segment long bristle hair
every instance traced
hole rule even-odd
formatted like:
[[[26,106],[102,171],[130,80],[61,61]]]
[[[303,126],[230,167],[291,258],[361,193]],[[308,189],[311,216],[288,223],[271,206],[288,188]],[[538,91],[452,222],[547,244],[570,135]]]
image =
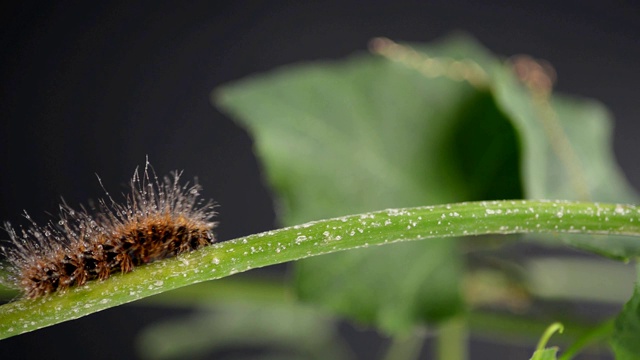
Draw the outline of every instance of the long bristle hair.
[[[6,285],[20,289],[26,297],[33,298],[80,285],[95,279],[104,280],[116,272],[128,273],[137,266],[204,247],[216,241],[211,230],[217,225],[211,219],[216,215],[212,201],[203,201],[200,197],[201,186],[196,183],[180,185],[181,172],[174,172],[167,176],[159,179],[147,161],[142,177],[136,170],[131,180],[129,194],[125,196],[125,203],[116,203],[105,189],[106,199],[99,200],[97,208],[90,212],[83,207],[76,211],[64,202],[60,205],[59,219],[55,222],[51,221],[43,226],[39,225],[25,213],[30,225],[17,231],[8,223],[4,224],[11,241],[1,249],[6,258],[6,275],[3,280]]]

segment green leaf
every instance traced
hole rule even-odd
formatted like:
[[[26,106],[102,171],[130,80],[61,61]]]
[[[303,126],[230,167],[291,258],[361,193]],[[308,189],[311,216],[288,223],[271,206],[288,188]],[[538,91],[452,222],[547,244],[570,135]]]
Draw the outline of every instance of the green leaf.
[[[531,360],[557,360],[557,353],[558,349],[556,348],[546,348],[548,349],[539,350],[535,351],[534,355],[532,356]]]
[[[521,197],[518,169],[514,130],[500,113],[488,93],[475,91],[470,85],[445,79],[426,81],[411,70],[377,57],[361,55],[342,63],[321,63],[309,66],[287,68],[266,76],[250,79],[220,89],[217,101],[251,130],[268,177],[279,195],[278,203],[282,221],[286,224],[378,208],[406,206],[497,196],[496,187],[490,186],[493,179],[510,192],[502,197]],[[389,332],[406,331],[417,322],[444,319],[462,310],[458,288],[461,264],[454,241],[436,244],[423,243],[409,244],[392,249],[368,249],[358,253],[338,254],[318,260],[313,259],[296,264],[296,281],[301,298],[317,300],[364,322],[376,323]],[[505,134],[490,144],[472,136],[474,132]],[[470,114],[484,113],[486,122],[474,122]],[[504,152],[511,155],[493,164],[490,159]],[[456,148],[454,144],[465,141],[474,147]]]
[[[632,298],[626,303],[622,311],[616,319],[614,326],[614,333],[612,337],[611,344],[617,360],[632,360],[637,359],[640,352],[640,265],[637,265],[638,274],[638,278]]]
[[[611,144],[612,136],[612,122],[610,114],[603,105],[593,100],[579,99],[557,94],[553,95],[548,104],[553,113],[544,115],[545,109],[535,99],[511,74],[507,67],[495,72],[492,88],[499,107],[511,119],[521,138],[523,160],[522,165],[522,173],[526,198],[560,198],[572,200],[612,202],[634,202],[637,197],[617,165]]]
[[[299,296],[305,299],[314,299],[334,309],[341,309],[357,320],[366,323],[372,322],[389,331],[399,331],[413,327],[418,319],[443,320],[455,314],[459,307],[458,292],[457,283],[460,270],[448,263],[453,261],[457,267],[457,255],[450,245],[450,239],[439,239],[429,244],[428,248],[421,243],[400,244],[392,249],[382,248],[377,252],[367,251],[356,251],[353,256],[335,256],[319,271],[320,263],[304,264],[296,273],[296,284]],[[398,267],[398,258],[410,259],[403,268]],[[369,270],[367,277],[353,270],[358,268]],[[390,270],[402,269],[403,273],[399,274]],[[368,265],[374,258],[376,262],[375,266]],[[389,254],[388,258],[381,256],[385,251]],[[312,270],[320,272],[311,277]]]
[[[522,167],[521,172],[526,198],[559,198],[573,200],[632,203],[637,202],[638,198],[615,161],[612,144],[612,122],[610,112],[601,104],[592,100],[574,98],[562,95],[554,95],[547,101],[540,101],[522,86],[507,68],[496,68],[493,74],[491,86],[499,107],[512,121],[521,139],[522,155]],[[633,238],[619,237],[605,243],[599,238],[581,235],[563,235],[562,238],[570,244],[606,256],[626,260],[640,254],[640,248]]]
[[[340,62],[319,62],[307,65],[291,66],[224,86],[215,92],[215,102],[235,117],[252,135],[268,181],[275,191],[281,221],[286,224],[381,208],[469,200],[531,197],[580,199],[585,193],[588,199],[630,201],[636,199],[615,165],[610,147],[609,120],[606,111],[596,103],[557,97],[551,99],[550,112],[517,80],[508,66],[470,39],[459,37],[431,45],[402,50],[393,62],[377,56],[360,54]],[[304,299],[318,302],[366,323],[374,323],[389,332],[401,332],[420,322],[444,320],[462,309],[458,287],[462,266],[454,241],[444,243],[415,243],[388,249],[369,249],[302,261],[296,264],[295,277],[299,295]],[[472,81],[453,81],[456,74],[430,78],[421,69],[429,57],[453,68],[453,59],[472,61],[481,75]],[[573,243],[610,256],[626,258],[640,253],[640,246],[630,239],[602,240],[571,238]]]
[[[435,46],[416,46],[423,56],[432,55],[469,59],[478,64],[486,74],[484,87],[495,100],[495,106],[515,130],[518,144],[516,149],[509,149],[491,158],[495,163],[515,152],[521,159],[517,176],[521,179],[523,196],[532,199],[561,199],[591,201],[634,203],[638,201],[638,196],[627,181],[615,160],[612,144],[612,120],[609,111],[597,101],[572,97],[560,94],[540,94],[528,88],[515,76],[511,65],[501,61],[470,39],[463,37],[449,39],[451,50],[443,53]],[[602,255],[627,261],[640,253],[640,248],[633,238],[617,237],[603,245],[602,239],[583,235],[562,235],[561,238],[570,244]],[[501,137],[500,132],[479,132],[475,128],[471,132],[480,141],[495,141]],[[486,121],[481,112],[475,112],[471,121],[477,123]],[[496,189],[510,189],[505,184],[495,183]],[[411,68],[413,63],[405,59],[399,62]],[[506,194],[488,198],[510,198]],[[463,148],[471,147],[465,140]],[[482,153],[481,148],[473,151]],[[460,157],[457,162],[465,162]]]

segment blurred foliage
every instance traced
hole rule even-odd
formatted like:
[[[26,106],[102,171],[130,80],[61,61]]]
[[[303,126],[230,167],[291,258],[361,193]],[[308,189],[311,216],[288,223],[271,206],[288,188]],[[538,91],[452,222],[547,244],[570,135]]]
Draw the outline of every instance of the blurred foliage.
[[[614,334],[612,338],[612,346],[618,360],[628,360],[637,359],[640,355],[640,264],[638,267],[638,280],[636,283],[634,293],[631,299],[625,304],[624,308],[615,321],[614,328],[615,326]]]
[[[475,200],[541,198],[630,203],[637,199],[615,162],[610,144],[611,126],[608,112],[597,102],[553,94],[554,71],[547,63],[524,56],[501,60],[467,37],[458,36],[427,45],[400,45],[386,39],[374,39],[369,54],[358,54],[341,61],[288,66],[268,74],[255,76],[218,88],[213,99],[251,133],[268,183],[274,192],[282,225],[384,209]],[[438,354],[453,354],[462,360],[466,327],[512,334],[539,331],[542,320],[533,315],[514,322],[512,314],[526,312],[536,297],[617,302],[631,283],[622,269],[589,260],[579,261],[536,260],[523,264],[518,259],[500,258],[495,251],[491,268],[479,269],[468,266],[468,253],[479,252],[454,238],[402,243],[383,247],[366,247],[357,251],[345,251],[295,262],[292,288],[267,282],[218,281],[213,285],[188,288],[153,298],[160,303],[195,306],[199,311],[189,318],[157,324],[143,333],[138,344],[144,357],[153,358],[197,357],[212,351],[223,353],[246,347],[257,349],[264,358],[350,358],[352,354],[337,335],[337,314],[395,337],[388,354],[419,354],[424,330],[441,329]],[[348,240],[335,247],[291,247],[285,255],[271,248],[270,242],[256,235],[215,245],[202,251],[143,267],[135,272],[42,299],[13,303],[3,307],[7,322],[32,309],[49,309],[37,326],[45,326],[133,300],[135,296],[121,292],[129,286],[140,290],[139,298],[193,283],[279,262],[349,248]],[[619,359],[633,359],[640,351],[640,292],[638,287],[616,320],[592,324],[562,319],[576,342],[570,354],[610,336],[613,349]],[[632,238],[554,235],[573,245],[614,259],[635,260],[640,254],[640,243]],[[593,271],[621,280],[595,290],[574,279],[594,280]],[[546,348],[546,339],[532,359],[556,359],[556,349]],[[368,240],[380,235],[374,226],[362,231]],[[475,311],[484,306],[504,312],[505,316]],[[485,243],[490,252],[506,242],[489,240]],[[268,235],[285,243],[283,238],[290,230]],[[247,255],[228,258],[224,254],[235,251]],[[340,219],[324,222],[336,230]],[[68,312],[51,314],[56,305]],[[269,250],[253,251],[257,243]],[[607,296],[589,293],[607,290]],[[403,234],[411,231],[394,224]],[[543,243],[550,238],[534,237]]]
[[[555,74],[550,65],[523,55],[503,61],[466,36],[456,36],[428,45],[403,46],[386,39],[373,39],[370,54],[358,54],[339,62],[320,61],[310,64],[289,66],[221,87],[215,92],[214,101],[250,131],[269,186],[273,188],[281,221],[284,225],[383,208],[402,207],[461,201],[521,198],[546,198],[629,203],[638,199],[616,164],[611,147],[611,121],[608,111],[595,101],[554,94],[552,90]],[[424,242],[346,252],[299,261],[295,265],[295,285],[299,298],[316,303],[363,323],[371,324],[390,334],[404,334],[420,324],[441,322],[465,311],[460,290],[464,260],[456,241]],[[613,258],[627,260],[640,255],[639,241],[623,237],[562,236],[568,243]]]

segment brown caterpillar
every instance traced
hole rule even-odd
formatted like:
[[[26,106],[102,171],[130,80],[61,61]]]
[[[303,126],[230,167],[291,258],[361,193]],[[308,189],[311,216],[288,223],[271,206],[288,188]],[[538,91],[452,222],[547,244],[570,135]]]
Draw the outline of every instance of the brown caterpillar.
[[[212,201],[206,202],[199,198],[200,185],[179,184],[181,172],[174,172],[160,180],[152,170],[153,182],[149,176],[150,165],[147,161],[143,177],[136,170],[131,180],[131,191],[124,204],[117,204],[106,191],[107,200],[101,199],[92,215],[84,208],[76,211],[63,202],[60,206],[60,217],[57,223],[50,222],[40,227],[25,212],[25,216],[31,223],[29,227],[18,232],[5,222],[5,227],[11,239],[9,246],[1,247],[6,259],[8,274],[3,280],[8,286],[20,289],[26,298],[34,298],[84,284],[88,281],[97,279],[104,280],[117,272],[128,273],[137,266],[197,249],[209,245],[215,241],[212,230],[217,224],[211,220],[216,215]]]

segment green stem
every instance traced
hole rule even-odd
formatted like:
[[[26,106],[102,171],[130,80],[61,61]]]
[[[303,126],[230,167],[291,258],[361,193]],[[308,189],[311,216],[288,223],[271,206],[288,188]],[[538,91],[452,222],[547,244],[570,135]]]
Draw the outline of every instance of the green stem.
[[[545,349],[548,342],[552,335],[556,332],[562,333],[564,331],[564,327],[561,323],[557,322],[549,326],[545,331],[539,341],[536,348],[536,351],[541,351]]]
[[[588,346],[600,342],[605,342],[612,335],[614,328],[614,320],[609,320],[596,327],[590,331],[580,338],[568,348],[563,353],[559,358],[559,360],[569,360],[576,356],[577,354]]]
[[[410,360],[419,359],[424,339],[418,332],[414,332],[407,335],[394,337],[384,357],[385,360]]]
[[[468,341],[467,343],[468,337],[467,325],[465,319],[461,317],[459,317],[448,322],[441,327],[437,337],[436,350],[437,354],[436,359],[443,360],[466,360],[468,357],[467,351]]]
[[[203,249],[140,267],[125,275],[117,274],[106,281],[93,281],[81,287],[35,299],[24,299],[0,306],[0,338],[5,338],[84,316],[95,312],[188,285],[224,277],[256,268],[344,250],[404,241],[486,234],[550,233],[614,234],[640,236],[640,213],[636,206],[579,202],[515,200],[507,201],[477,202],[388,210],[317,221],[219,243]]]

